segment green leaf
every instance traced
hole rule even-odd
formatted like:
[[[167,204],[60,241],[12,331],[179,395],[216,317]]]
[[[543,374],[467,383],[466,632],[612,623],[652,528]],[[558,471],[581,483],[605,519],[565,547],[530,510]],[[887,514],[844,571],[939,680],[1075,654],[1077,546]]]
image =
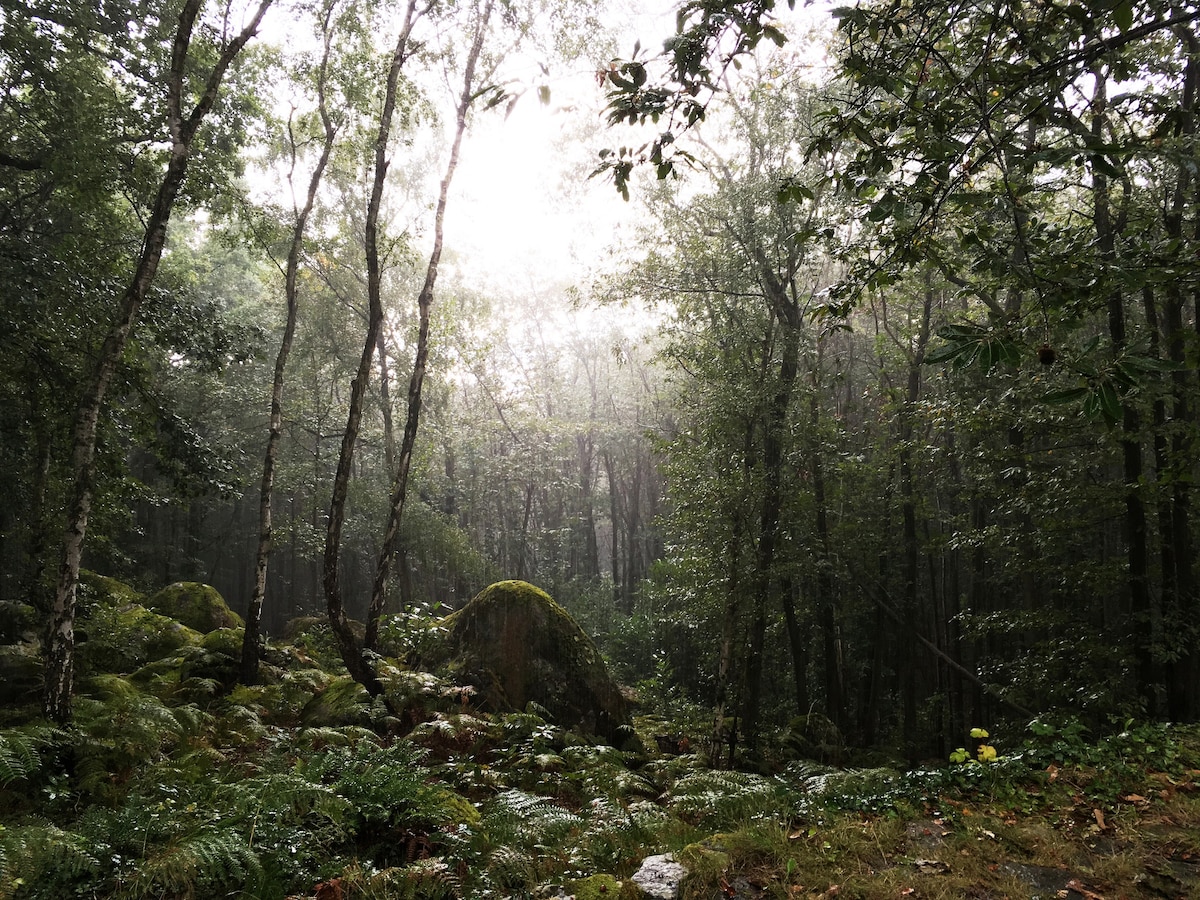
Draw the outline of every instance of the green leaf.
[[[1118,0],[1113,12],[1113,20],[1122,33],[1127,31],[1133,26],[1133,13],[1132,0]]]
[[[1088,395],[1089,391],[1088,387],[1077,387],[1053,392],[1043,395],[1041,399],[1044,403],[1055,405],[1069,403],[1077,401]]]
[[[1099,398],[1101,410],[1105,419],[1114,424],[1122,418],[1122,407],[1119,395],[1111,382],[1105,381],[1099,387]]]

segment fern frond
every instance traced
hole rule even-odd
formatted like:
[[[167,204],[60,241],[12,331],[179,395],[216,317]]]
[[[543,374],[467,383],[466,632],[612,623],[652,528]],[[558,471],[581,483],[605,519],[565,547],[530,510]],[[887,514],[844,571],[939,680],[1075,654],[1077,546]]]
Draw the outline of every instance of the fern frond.
[[[237,833],[230,830],[207,827],[156,849],[153,854],[139,863],[132,877],[120,887],[117,896],[131,899],[166,896],[181,897],[211,896],[211,891],[226,890],[246,884],[261,874],[259,861],[247,843]]]
[[[41,751],[61,741],[63,737],[63,731],[48,725],[29,725],[0,730],[0,787],[5,787],[12,782],[27,777],[41,767]]]
[[[464,749],[473,745],[490,731],[492,724],[478,717],[468,714],[454,714],[436,713],[433,718],[419,724],[410,732],[409,739],[415,743],[435,749],[439,747],[456,747]]]
[[[582,817],[554,803],[551,799],[512,788],[496,796],[485,808],[483,813],[485,829],[490,830],[494,825],[502,834],[505,830],[514,838],[513,843],[536,847],[550,847],[559,844],[570,835],[583,829],[586,823]]]
[[[680,819],[709,828],[723,829],[736,826],[756,816],[779,814],[785,807],[780,785],[775,780],[745,772],[714,770],[705,770],[693,773],[678,780],[668,794],[669,807]]]
[[[84,836],[49,824],[32,824],[23,826],[0,827],[0,897],[8,897],[12,888],[21,882],[29,884],[51,878],[56,882],[68,882],[99,870],[101,857],[107,855],[108,847],[95,845]]]
[[[328,747],[350,747],[364,740],[377,744],[379,739],[373,731],[361,726],[314,726],[304,728],[297,734],[296,743],[302,747],[312,750],[318,750]]]
[[[490,880],[501,887],[511,889],[525,887],[535,882],[537,875],[533,860],[529,854],[523,850],[509,846],[504,846],[493,851],[489,856],[487,868]]]

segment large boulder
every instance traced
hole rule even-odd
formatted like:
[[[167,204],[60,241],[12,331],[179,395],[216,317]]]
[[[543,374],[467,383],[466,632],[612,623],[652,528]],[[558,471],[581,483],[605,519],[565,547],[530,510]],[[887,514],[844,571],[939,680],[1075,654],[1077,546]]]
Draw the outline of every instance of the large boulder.
[[[475,686],[477,703],[492,712],[523,711],[531,701],[545,709],[556,723],[599,736],[619,748],[632,737],[629,711],[624,696],[609,676],[599,651],[568,612],[541,590],[523,581],[504,581],[491,585],[443,622],[447,632],[441,654],[455,680]]]
[[[218,591],[212,586],[195,582],[178,582],[163,589],[153,596],[147,604],[153,611],[176,620],[200,633],[205,634],[219,629],[243,627],[244,623],[241,617],[230,609]]]
[[[145,596],[130,586],[113,578],[85,571],[80,576],[81,588],[79,618],[76,623],[80,673],[87,675],[102,673],[130,673],[147,665],[174,656],[184,648],[198,643],[202,635],[173,618],[150,610],[146,606]]]

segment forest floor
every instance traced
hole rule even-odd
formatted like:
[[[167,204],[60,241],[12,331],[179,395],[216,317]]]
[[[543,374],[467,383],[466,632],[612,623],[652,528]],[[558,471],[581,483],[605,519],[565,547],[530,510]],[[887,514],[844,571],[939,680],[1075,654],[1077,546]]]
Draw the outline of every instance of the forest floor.
[[[137,635],[148,614],[123,611],[87,642],[93,672],[81,680],[73,726],[60,730],[38,719],[35,705],[0,703],[0,900],[257,898],[263,900],[644,899],[633,878],[648,857],[669,854],[688,871],[675,890],[679,900],[895,900],[901,898],[992,900],[1182,900],[1200,897],[1200,727],[1126,721],[1103,733],[1068,719],[1012,725],[993,738],[977,728],[969,748],[914,770],[859,758],[838,768],[805,759],[787,733],[772,735],[770,757],[753,772],[711,768],[699,753],[660,753],[656,735],[688,733],[688,723],[663,716],[634,719],[643,750],[619,750],[554,724],[539,708],[495,715],[473,708],[462,689],[429,673],[385,665],[389,704],[372,699],[343,673],[331,637],[321,629],[271,650],[270,678],[252,687],[235,685],[241,629],[219,629],[145,661]],[[34,651],[20,650],[36,670]]]
[[[724,896],[768,896],[782,874],[790,897],[934,898],[1115,900],[1200,898],[1200,771],[1149,768],[1119,774],[1083,766],[1049,764],[1041,778],[999,779],[991,784],[901,803],[884,813],[846,813],[788,834],[795,853],[782,867]]]

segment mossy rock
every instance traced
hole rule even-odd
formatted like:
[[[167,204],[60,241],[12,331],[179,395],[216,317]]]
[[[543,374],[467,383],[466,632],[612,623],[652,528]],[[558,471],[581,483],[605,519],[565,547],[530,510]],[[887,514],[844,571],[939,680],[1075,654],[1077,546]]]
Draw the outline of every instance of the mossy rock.
[[[176,620],[199,632],[206,634],[218,629],[242,627],[244,623],[241,617],[230,609],[218,591],[211,586],[195,582],[178,582],[163,589],[153,596],[147,605],[153,610]]]
[[[15,601],[0,601],[0,644],[37,643],[42,625],[38,611],[31,605]]]
[[[495,712],[523,711],[532,702],[543,708],[557,724],[595,735],[620,748],[634,739],[628,707],[622,693],[609,676],[599,651],[568,612],[541,590],[523,581],[505,581],[493,584],[443,621],[447,633],[434,652],[434,664],[446,664],[453,679],[476,687],[476,699],[482,708]]]
[[[145,595],[131,586],[115,578],[98,574],[89,570],[81,570],[79,576],[82,598],[85,606],[91,603],[108,606],[125,606],[133,604],[146,605]]]
[[[223,654],[240,661],[244,637],[244,627],[238,626],[218,629],[205,634],[200,641],[201,646],[208,651]]]
[[[328,686],[306,703],[300,714],[301,723],[306,727],[334,727],[370,724],[370,697],[364,688],[349,677],[339,677],[330,682]]]
[[[172,618],[157,613],[137,604],[119,606],[97,605],[80,624],[79,658],[82,673],[130,673],[151,663],[176,655],[182,649],[199,643],[201,634]]]
[[[0,647],[0,706],[14,707],[29,703],[35,703],[40,699],[43,683],[43,672],[40,648],[33,642]]]
[[[570,894],[577,900],[640,900],[642,893],[632,882],[623,882],[608,874],[598,874],[573,881],[570,885]]]

